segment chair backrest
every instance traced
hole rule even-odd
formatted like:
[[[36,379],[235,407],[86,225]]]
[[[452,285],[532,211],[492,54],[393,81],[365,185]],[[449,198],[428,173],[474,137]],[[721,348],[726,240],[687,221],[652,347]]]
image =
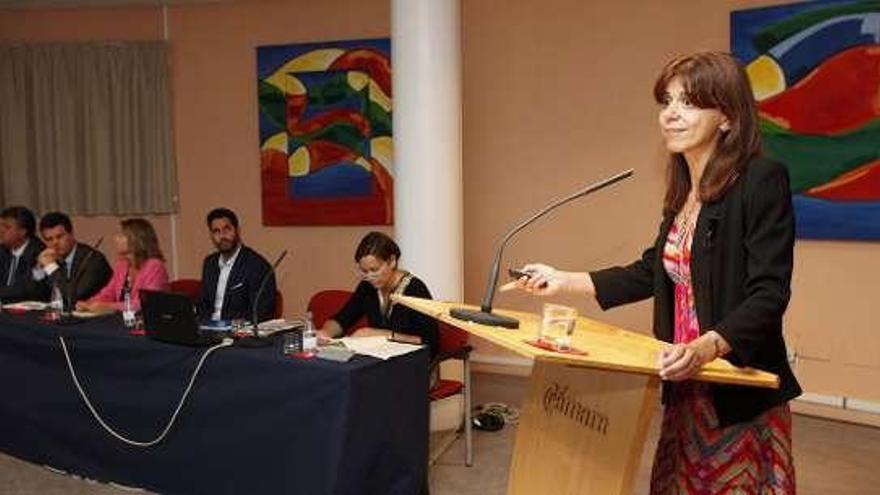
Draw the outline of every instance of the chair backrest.
[[[327,320],[331,318],[341,309],[351,296],[353,292],[346,290],[342,290],[330,289],[317,292],[310,299],[308,305],[308,310],[312,315],[313,322],[316,328],[321,328]],[[347,329],[346,333],[350,333],[356,329],[368,326],[366,317],[362,317],[351,329]]]
[[[170,283],[170,291],[180,293],[187,295],[193,305],[198,306],[201,295],[201,289],[202,285],[200,280],[184,278],[175,280]],[[275,307],[274,318],[281,318],[283,314],[284,299],[283,295],[280,291],[276,290],[275,295]]]
[[[194,279],[185,278],[179,279],[170,282],[170,290],[173,292],[181,293],[186,295],[194,305],[198,305],[201,294],[201,289],[202,285],[200,279]]]
[[[442,353],[445,352],[452,352],[468,344],[469,333],[446,323],[438,321],[438,351]]]

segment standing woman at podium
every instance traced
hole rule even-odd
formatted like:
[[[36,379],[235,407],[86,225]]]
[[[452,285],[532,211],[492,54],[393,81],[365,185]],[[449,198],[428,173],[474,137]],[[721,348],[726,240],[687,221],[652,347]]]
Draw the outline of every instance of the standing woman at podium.
[[[802,392],[789,366],[782,331],[782,317],[789,301],[793,256],[794,224],[788,175],[785,166],[762,157],[755,101],[743,67],[727,53],[699,53],[674,59],[665,66],[654,84],[661,134],[669,153],[667,186],[659,232],[653,244],[632,264],[588,272],[565,272],[540,263],[523,267],[532,274],[517,281],[518,288],[544,296],[566,291],[593,295],[603,309],[654,297],[654,334],[670,344],[660,358],[660,375],[664,382],[664,417],[651,480],[651,494],[706,493],[796,493],[791,446],[791,418],[788,402]],[[780,375],[780,389],[764,389],[690,381],[703,365],[716,358]]]

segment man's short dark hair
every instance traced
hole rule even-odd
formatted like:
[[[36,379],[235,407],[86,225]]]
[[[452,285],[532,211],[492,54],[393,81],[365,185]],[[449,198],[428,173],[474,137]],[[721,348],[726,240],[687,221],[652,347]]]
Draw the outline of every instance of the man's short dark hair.
[[[236,230],[239,228],[239,224],[238,219],[235,213],[229,209],[225,208],[215,208],[208,213],[207,218],[207,224],[210,229],[212,222],[217,219],[224,218],[228,219],[230,223],[234,226]]]
[[[28,237],[34,237],[36,226],[36,220],[32,211],[25,207],[21,206],[13,206],[3,209],[0,213],[0,218],[9,219],[13,219],[19,227],[25,229]]]
[[[73,233],[73,227],[69,216],[61,212],[53,211],[42,216],[39,223],[39,229],[41,232],[47,229],[50,229],[62,225],[67,233]]]

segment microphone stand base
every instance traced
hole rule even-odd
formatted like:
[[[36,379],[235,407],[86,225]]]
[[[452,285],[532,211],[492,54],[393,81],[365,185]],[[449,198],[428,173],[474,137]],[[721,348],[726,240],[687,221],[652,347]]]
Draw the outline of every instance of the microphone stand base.
[[[514,329],[519,328],[519,320],[509,317],[488,312],[463,308],[452,308],[449,312],[451,316],[459,320],[470,321],[484,325]]]

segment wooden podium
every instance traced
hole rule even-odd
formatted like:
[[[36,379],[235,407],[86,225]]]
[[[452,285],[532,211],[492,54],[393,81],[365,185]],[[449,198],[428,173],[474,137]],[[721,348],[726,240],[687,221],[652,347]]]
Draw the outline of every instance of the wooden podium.
[[[449,309],[464,305],[402,296],[392,296],[397,302],[534,360],[534,364],[515,442],[508,484],[508,495],[560,494],[631,494],[633,475],[638,469],[649,424],[659,398],[658,355],[667,344],[653,338],[582,317],[578,318],[571,346],[582,353],[560,353],[539,348],[526,342],[536,338],[541,324],[540,315],[502,310],[494,312],[520,319],[520,328],[515,330],[487,326],[455,319],[449,315]],[[704,381],[765,387],[778,387],[778,376],[761,371],[737,368],[722,360],[715,360],[705,366],[696,379]]]

